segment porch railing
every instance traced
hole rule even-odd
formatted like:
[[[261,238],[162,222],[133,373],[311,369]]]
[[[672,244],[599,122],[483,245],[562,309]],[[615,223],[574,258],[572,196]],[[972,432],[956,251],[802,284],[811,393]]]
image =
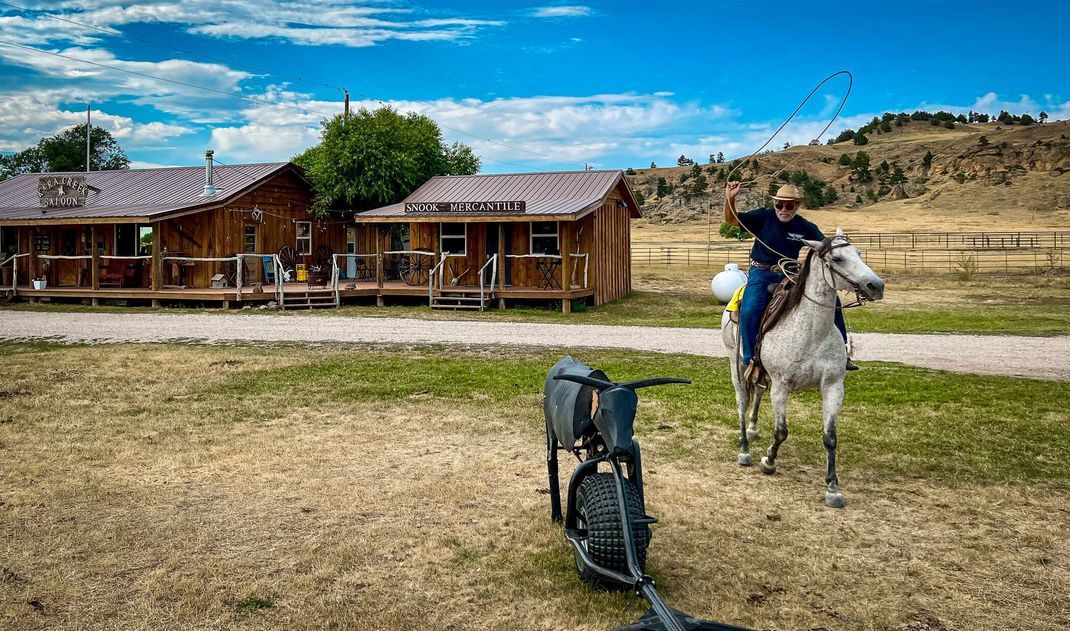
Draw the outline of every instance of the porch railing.
[[[4,266],[10,261],[12,265],[12,283],[11,288],[12,296],[17,296],[17,291],[18,269],[17,263],[19,258],[24,257],[29,257],[29,253],[17,253],[10,256],[6,259],[0,262],[0,267]]]
[[[582,258],[584,262],[583,273],[583,282],[582,289],[588,289],[588,277],[589,257],[589,253],[570,253],[570,258],[573,259]],[[570,266],[570,276],[574,277],[576,272],[577,266],[574,264]],[[569,280],[569,289],[571,289],[573,284],[572,281],[572,277]]]
[[[434,302],[433,295],[434,284],[436,273],[439,277],[439,283],[438,288],[442,289],[441,275],[440,273],[445,263],[449,256],[449,252],[443,252],[438,263],[431,271],[429,275],[428,286],[429,306],[433,306]]]
[[[339,259],[350,259],[375,258],[378,263],[379,254],[373,253],[362,254],[358,253],[333,254],[332,261],[332,286],[335,296],[336,306],[340,304],[340,272]]]
[[[480,285],[480,303],[481,309],[484,308],[485,298],[484,272],[488,265],[491,265],[492,273],[490,287],[491,295],[493,295],[496,279],[498,254],[494,253],[480,269],[478,273]]]

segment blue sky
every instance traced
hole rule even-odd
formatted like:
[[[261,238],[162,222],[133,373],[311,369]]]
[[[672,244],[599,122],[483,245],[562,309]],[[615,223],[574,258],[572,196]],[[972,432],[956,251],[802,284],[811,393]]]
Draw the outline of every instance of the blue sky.
[[[446,140],[469,143],[483,157],[485,172],[642,166],[673,163],[681,153],[703,161],[718,150],[733,158],[755,150],[814,85],[833,71],[849,68],[855,75],[854,91],[833,134],[887,110],[939,109],[1047,113],[1053,120],[1070,118],[1070,3],[1045,4],[909,2],[892,3],[644,2],[372,1],[315,0],[296,4],[256,0],[33,1],[3,0],[0,9],[0,76],[0,151],[18,150],[84,119],[85,102],[92,102],[94,122],[111,130],[137,166],[197,164],[208,147],[225,163],[284,160],[318,141],[319,120],[342,110],[341,86],[350,90],[353,107],[389,105],[426,114],[443,124]],[[806,142],[819,132],[847,85],[839,80],[828,83],[777,141]],[[55,17],[98,27],[93,30]]]

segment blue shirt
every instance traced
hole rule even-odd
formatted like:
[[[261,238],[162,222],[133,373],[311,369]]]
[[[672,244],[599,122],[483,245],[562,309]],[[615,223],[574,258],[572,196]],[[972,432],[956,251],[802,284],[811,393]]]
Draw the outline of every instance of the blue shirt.
[[[816,225],[797,214],[788,222],[780,222],[773,208],[759,208],[748,212],[736,213],[741,227],[756,236],[750,255],[751,259],[767,265],[775,265],[783,257],[797,259],[804,244],[801,240],[824,240],[824,235]],[[765,246],[758,239],[770,246]]]

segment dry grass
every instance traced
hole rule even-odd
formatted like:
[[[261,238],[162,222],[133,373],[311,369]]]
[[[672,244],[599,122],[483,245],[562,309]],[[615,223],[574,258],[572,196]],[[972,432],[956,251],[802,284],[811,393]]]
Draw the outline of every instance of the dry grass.
[[[577,581],[560,530],[549,523],[542,461],[540,395],[527,352],[159,346],[61,347],[5,346],[0,417],[0,623],[7,628],[121,628],[602,629],[637,618],[643,608],[633,597],[592,592]],[[665,598],[684,611],[762,628],[939,629],[1060,629],[1070,624],[1065,595],[1070,588],[1070,493],[1063,484],[986,482],[890,475],[856,468],[846,447],[841,464],[850,505],[844,512],[822,507],[823,471],[802,456],[807,430],[801,427],[783,454],[780,475],[770,478],[736,467],[725,425],[675,420],[675,405],[651,392],[641,411],[650,511],[659,517],[649,565]],[[425,371],[457,357],[468,358],[441,375]],[[703,417],[727,415],[728,401],[698,413]],[[462,385],[489,378],[497,387],[467,391]],[[428,375],[426,388],[410,377]]]

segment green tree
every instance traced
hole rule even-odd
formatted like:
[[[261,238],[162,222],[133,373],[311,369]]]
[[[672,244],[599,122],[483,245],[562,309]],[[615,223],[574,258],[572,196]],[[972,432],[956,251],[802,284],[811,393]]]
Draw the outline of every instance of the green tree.
[[[719,233],[723,238],[730,239],[744,240],[752,238],[751,234],[741,227],[726,223],[722,223],[719,229]]]
[[[664,177],[659,177],[657,181],[656,193],[659,198],[663,198],[670,194],[672,189]]]
[[[838,194],[833,186],[829,185],[824,189],[823,195],[825,204],[832,204],[838,201]]]
[[[342,114],[323,122],[321,142],[295,157],[294,161],[308,173],[315,191],[314,212],[323,215],[328,209],[342,207],[365,209],[399,202],[431,177],[437,175],[466,175],[478,172],[481,162],[468,146],[458,143],[448,146],[443,143],[441,131],[433,120],[420,114],[402,114],[388,106],[372,111],[362,108],[345,119]]]
[[[847,153],[842,153],[837,161],[840,166],[849,166],[851,163],[851,156]]]
[[[630,167],[629,166],[625,172],[626,175],[636,175],[636,171],[632,168]]]
[[[637,203],[641,208],[645,203],[645,197],[642,192],[643,191],[638,190],[634,190],[633,192]]]
[[[1045,123],[1049,116],[1045,111],[1041,111],[1039,115],[1039,121],[1041,124]]]
[[[81,171],[86,171],[86,125],[82,124],[68,129],[50,137],[42,138],[37,145],[17,153],[0,156],[0,181],[21,173]],[[90,144],[90,171],[129,169],[129,160],[118,143],[106,129],[94,126],[91,131]]]
[[[922,161],[924,169],[930,169],[934,155],[929,149],[923,157]]]
[[[1020,125],[1026,126],[1034,124],[1036,120],[1028,114],[1023,114],[1020,118]]]
[[[718,152],[717,157],[717,163],[723,163],[725,162],[725,158],[723,152]]]
[[[854,144],[860,146],[864,145],[868,143],[868,138],[864,134],[861,133],[854,135],[853,140]]]
[[[683,154],[679,157],[677,162],[678,166],[689,166],[694,162]]]
[[[872,180],[872,174],[870,170],[870,156],[864,151],[858,151],[852,160],[851,167],[855,179],[860,182],[867,182]]]
[[[650,168],[652,169],[656,169],[657,167],[656,163],[652,161],[650,164]]]

